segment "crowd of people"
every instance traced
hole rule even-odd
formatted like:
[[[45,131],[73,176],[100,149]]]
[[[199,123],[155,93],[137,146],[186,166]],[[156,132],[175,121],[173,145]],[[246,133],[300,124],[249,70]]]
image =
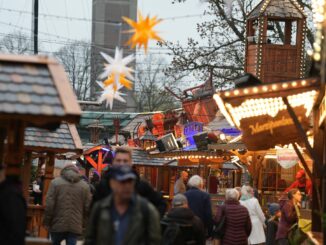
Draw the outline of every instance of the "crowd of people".
[[[61,171],[60,176],[52,180],[46,196],[43,226],[49,231],[53,245],[60,245],[63,240],[68,245],[76,245],[78,239],[84,240],[85,245],[163,244],[168,245],[196,244],[200,245],[208,243],[230,245],[265,244],[269,245],[280,244],[289,244],[288,237],[289,230],[298,220],[298,210],[301,200],[301,194],[299,189],[291,189],[288,193],[288,200],[281,205],[274,203],[268,204],[269,216],[265,215],[255,195],[254,189],[248,185],[241,187],[226,189],[224,205],[212,207],[210,195],[204,191],[204,183],[202,178],[196,174],[190,177],[186,171],[180,173],[180,178],[176,181],[174,190],[175,194],[170,209],[160,192],[155,191],[149,183],[141,179],[137,173],[132,167],[132,152],[127,148],[120,147],[116,149],[112,165],[102,173],[101,179],[96,172],[95,180],[88,181],[82,178],[76,165],[71,164],[64,167]],[[8,245],[22,245],[22,233],[10,233],[10,224],[14,225],[12,218],[16,215],[3,212],[4,207],[0,207],[0,228],[1,244]],[[5,197],[19,198],[6,184],[3,168],[0,168],[0,198],[4,198],[3,193],[12,192]],[[0,200],[0,204],[5,203]]]

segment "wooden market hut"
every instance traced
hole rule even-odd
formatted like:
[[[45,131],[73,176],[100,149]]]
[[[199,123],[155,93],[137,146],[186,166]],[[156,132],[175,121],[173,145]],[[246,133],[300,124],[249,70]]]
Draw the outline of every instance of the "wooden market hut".
[[[23,170],[22,166],[25,150],[24,143],[26,127],[39,127],[52,130],[58,128],[62,121],[70,123],[78,123],[81,112],[74,93],[66,76],[64,69],[55,59],[43,56],[0,55],[0,90],[1,94],[0,105],[0,158],[3,163],[7,165],[6,173],[8,178],[19,179]]]
[[[75,125],[66,123],[62,123],[59,128],[53,131],[32,127],[26,128],[25,133],[24,150],[25,148],[25,157],[22,174],[24,196],[28,203],[28,231],[35,236],[47,237],[47,233],[42,226],[43,215],[46,195],[51,181],[53,178],[54,167],[56,158],[62,158],[62,154],[71,153],[78,154],[82,154],[82,145]],[[33,205],[30,200],[30,194],[29,190],[32,162],[36,157],[38,160],[38,170],[40,169],[42,164],[45,164],[45,172],[42,196],[42,205]]]
[[[250,73],[254,75],[265,83],[302,78],[304,77],[305,66],[304,55],[305,51],[304,46],[305,42],[306,22],[306,16],[302,6],[295,0],[262,0],[247,16],[246,26],[247,34],[245,64],[245,72]]]

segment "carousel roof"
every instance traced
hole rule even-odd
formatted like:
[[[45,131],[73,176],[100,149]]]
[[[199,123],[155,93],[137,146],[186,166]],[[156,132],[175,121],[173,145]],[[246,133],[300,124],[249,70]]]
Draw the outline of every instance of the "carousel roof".
[[[57,130],[51,131],[44,129],[36,128],[32,127],[26,128],[25,133],[25,140],[24,144],[25,146],[25,150],[29,151],[42,152],[53,152],[57,153],[70,152],[82,152],[82,145],[75,125],[64,123],[63,122]]]
[[[69,82],[67,78],[63,67],[54,59],[41,56],[2,55],[0,55],[0,114],[3,119],[20,119],[31,123],[36,126],[41,126],[46,124],[55,123],[64,120],[73,123],[78,122],[81,111]]]
[[[295,0],[263,0],[249,13],[248,18],[249,19],[257,18],[261,16],[277,17],[286,18],[304,18],[305,14],[302,8],[299,3]]]

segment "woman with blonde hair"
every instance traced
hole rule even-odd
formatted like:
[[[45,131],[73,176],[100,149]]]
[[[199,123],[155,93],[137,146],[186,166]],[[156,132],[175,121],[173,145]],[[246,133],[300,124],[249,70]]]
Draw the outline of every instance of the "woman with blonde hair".
[[[252,225],[252,228],[251,233],[248,239],[250,245],[251,244],[262,244],[266,242],[265,232],[264,231],[265,221],[266,219],[264,214],[258,201],[254,196],[254,191],[252,187],[250,186],[246,186],[246,185],[242,187],[241,192],[241,196],[240,203],[247,208],[249,213]]]

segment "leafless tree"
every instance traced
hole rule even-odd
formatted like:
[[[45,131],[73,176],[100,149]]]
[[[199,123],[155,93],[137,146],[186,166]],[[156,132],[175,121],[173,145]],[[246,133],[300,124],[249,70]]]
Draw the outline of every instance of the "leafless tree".
[[[31,39],[25,34],[19,31],[17,32],[9,33],[5,35],[1,40],[0,38],[0,51],[3,52],[14,54],[26,54],[31,53]]]
[[[246,14],[255,7],[259,0],[206,0],[205,3],[208,7],[204,14],[207,15],[209,20],[197,24],[197,31],[202,41],[200,43],[193,38],[189,36],[187,47],[182,47],[179,43],[167,42],[160,44],[167,47],[172,51],[173,59],[170,65],[166,71],[166,75],[174,74],[179,72],[190,71],[196,76],[200,78],[204,78],[208,69],[213,67],[215,81],[217,87],[221,86],[239,76],[243,73],[245,49],[246,27]],[[308,22],[311,21],[311,0],[299,0],[308,14]],[[308,47],[311,47],[313,43],[313,32],[308,27],[307,38]],[[173,0],[174,3],[182,3],[190,0]],[[275,31],[279,31],[278,35],[282,35],[278,26],[275,26]]]
[[[174,74],[168,77],[164,74],[164,70],[167,66],[167,61],[163,58],[152,55],[148,55],[145,59],[137,61],[136,65],[135,86],[135,94],[137,105],[139,111],[149,111],[166,110],[178,107],[180,102],[169,92],[164,88],[167,87],[178,94],[183,85],[182,79],[185,75],[178,75]]]
[[[77,42],[66,45],[59,49],[55,54],[55,55],[60,61],[64,66],[76,95],[79,100],[84,100],[89,99],[90,94],[90,90],[91,82],[90,84],[91,62],[91,48],[89,43],[82,41],[77,41]]]

